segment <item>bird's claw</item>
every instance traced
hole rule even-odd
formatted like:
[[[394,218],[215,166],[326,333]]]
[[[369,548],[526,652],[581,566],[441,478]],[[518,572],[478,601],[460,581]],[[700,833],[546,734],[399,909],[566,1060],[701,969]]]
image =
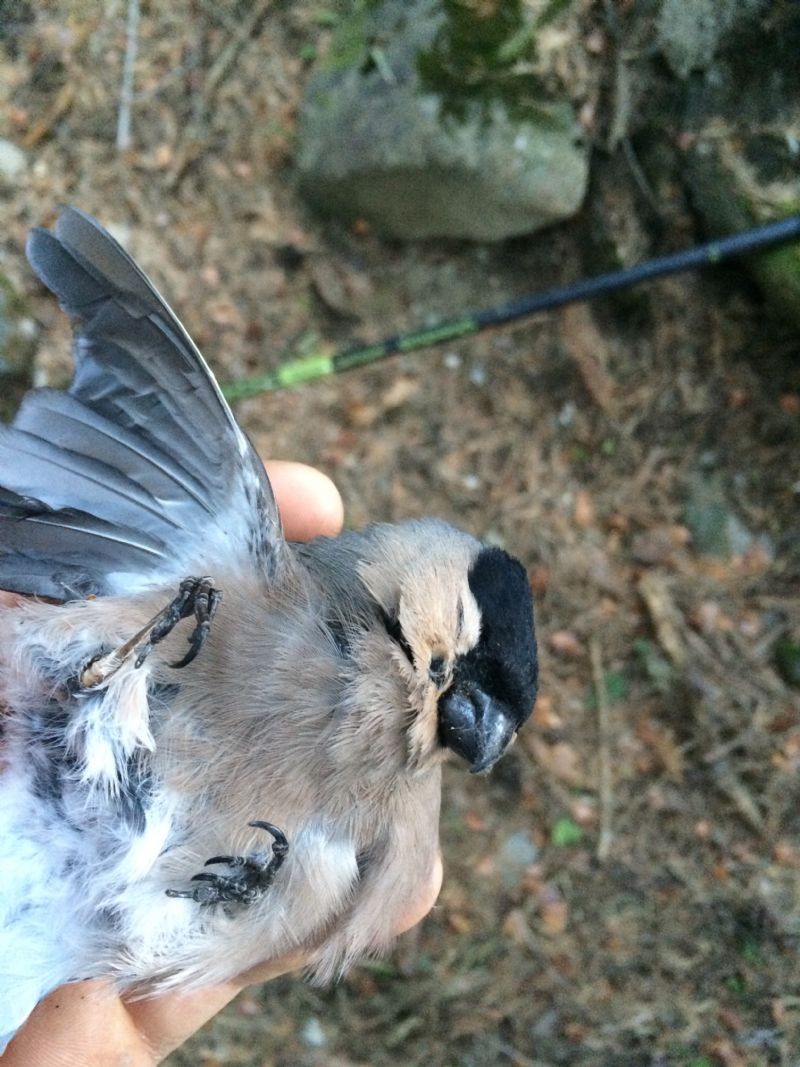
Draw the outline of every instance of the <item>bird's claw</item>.
[[[167,637],[181,620],[193,614],[196,620],[196,626],[189,639],[189,650],[180,661],[170,665],[174,668],[182,668],[192,662],[200,650],[209,632],[211,622],[222,599],[222,593],[212,586],[210,577],[197,578],[189,577],[180,582],[178,595],[143,628],[121,645],[104,654],[95,657],[83,668],[78,677],[78,684],[80,689],[91,689],[107,681],[131,656],[135,655],[134,665],[137,669],[145,662],[153,647]]]
[[[151,645],[157,643],[169,634],[177,623],[192,614],[197,622],[189,640],[189,648],[184,657],[169,665],[176,669],[183,668],[193,661],[199,652],[210,630],[211,622],[222,599],[222,592],[212,587],[212,579],[206,576],[201,578],[188,577],[181,582],[178,595],[165,610],[163,621],[155,627],[151,636]]]
[[[190,899],[202,905],[229,903],[250,904],[259,898],[272,884],[289,851],[289,843],[283,832],[270,823],[258,820],[247,824],[252,827],[265,830],[275,838],[269,853],[253,853],[243,856],[215,856],[206,861],[205,866],[221,863],[229,865],[230,873],[226,875],[201,872],[193,876],[191,881],[203,883],[187,890],[166,890],[166,895],[173,898]]]

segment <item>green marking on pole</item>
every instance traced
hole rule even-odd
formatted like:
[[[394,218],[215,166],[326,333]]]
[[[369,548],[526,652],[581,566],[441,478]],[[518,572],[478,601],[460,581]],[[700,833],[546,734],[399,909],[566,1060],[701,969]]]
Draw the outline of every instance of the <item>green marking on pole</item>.
[[[321,354],[311,356],[285,364],[277,369],[275,376],[281,387],[291,387],[309,380],[333,374],[333,358],[328,355]]]
[[[477,331],[477,324],[473,318],[465,318],[406,335],[398,340],[398,347],[400,351],[405,352],[417,348],[435,344]]]
[[[350,369],[378,360],[385,354],[386,347],[384,343],[348,350],[333,356],[333,365],[335,371]]]
[[[520,297],[502,306],[483,310],[450,322],[440,323],[430,328],[388,338],[379,343],[350,349],[331,356],[318,354],[295,360],[268,374],[224,384],[221,389],[228,400],[239,400],[263,392],[292,386],[378,361],[397,353],[405,353],[498,326],[576,301],[590,299],[672,274],[708,265],[715,265],[733,257],[752,254],[774,245],[800,239],[800,214],[788,218],[620,270],[542,292]]]
[[[280,388],[280,384],[275,374],[270,374],[234,381],[222,383],[221,388],[224,397],[231,402],[249,398],[255,395]]]
[[[275,371],[262,376],[225,383],[222,387],[223,394],[228,401],[236,401],[248,398],[263,392],[287,388],[334,373],[333,356],[319,354],[290,362],[280,367]]]

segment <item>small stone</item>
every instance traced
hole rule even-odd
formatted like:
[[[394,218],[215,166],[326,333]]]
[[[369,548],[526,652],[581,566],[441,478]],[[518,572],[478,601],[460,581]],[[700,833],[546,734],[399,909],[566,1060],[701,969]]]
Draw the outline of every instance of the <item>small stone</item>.
[[[568,428],[574,421],[577,411],[575,403],[571,401],[567,401],[562,407],[558,414],[557,419],[559,427],[564,428]]]
[[[507,889],[515,888],[520,884],[528,868],[537,862],[539,855],[539,851],[528,831],[522,830],[513,833],[506,837],[499,850],[498,859],[501,881]]]
[[[327,1046],[328,1042],[327,1037],[318,1018],[313,1016],[308,1018],[301,1028],[300,1035],[302,1041],[308,1046],[314,1048],[323,1048]]]
[[[475,364],[470,370],[469,375],[469,379],[472,384],[478,387],[483,387],[487,384],[488,378],[488,373],[485,367],[480,364]]]
[[[16,178],[27,166],[27,158],[24,152],[12,142],[5,139],[0,139],[0,178],[10,181]]]
[[[728,506],[727,495],[720,478],[714,474],[706,475],[697,475],[691,479],[685,509],[686,526],[691,530],[693,548],[701,554],[723,558],[733,556],[743,556],[752,549],[753,545],[763,540],[752,533]]]

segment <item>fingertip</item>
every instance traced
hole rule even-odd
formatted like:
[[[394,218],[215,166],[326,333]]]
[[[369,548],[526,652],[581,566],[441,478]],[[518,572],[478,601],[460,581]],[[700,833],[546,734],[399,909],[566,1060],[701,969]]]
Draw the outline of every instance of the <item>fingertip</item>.
[[[403,933],[412,928],[422,921],[435,905],[442,887],[443,875],[443,865],[441,852],[438,852],[433,863],[428,883],[421,891],[418,896],[408,908],[403,916],[397,933]]]
[[[266,468],[282,518],[285,534],[288,540],[307,541],[319,536],[335,536],[342,530],[344,513],[342,500],[338,490],[332,480],[322,472],[305,464],[289,461],[268,461]]]

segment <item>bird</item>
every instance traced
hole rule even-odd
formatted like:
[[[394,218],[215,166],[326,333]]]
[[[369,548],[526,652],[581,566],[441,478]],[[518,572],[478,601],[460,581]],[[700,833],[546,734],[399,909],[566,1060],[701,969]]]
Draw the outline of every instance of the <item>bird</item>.
[[[95,218],[65,206],[52,229],[33,228],[26,249],[32,269],[73,320],[74,377],[67,391],[39,387],[26,394],[11,425],[0,425],[0,587],[22,596],[0,612],[0,706],[3,711],[0,786],[0,1050],[43,996],[65,982],[104,976],[131,997],[225,981],[253,966],[301,949],[313,981],[333,981],[360,958],[387,950],[400,914],[438,855],[442,763],[450,756],[482,775],[502,756],[535,706],[538,670],[532,590],[524,566],[510,554],[437,518],[381,523],[300,544],[287,541],[265,469],[188,332],[138,265]]]

